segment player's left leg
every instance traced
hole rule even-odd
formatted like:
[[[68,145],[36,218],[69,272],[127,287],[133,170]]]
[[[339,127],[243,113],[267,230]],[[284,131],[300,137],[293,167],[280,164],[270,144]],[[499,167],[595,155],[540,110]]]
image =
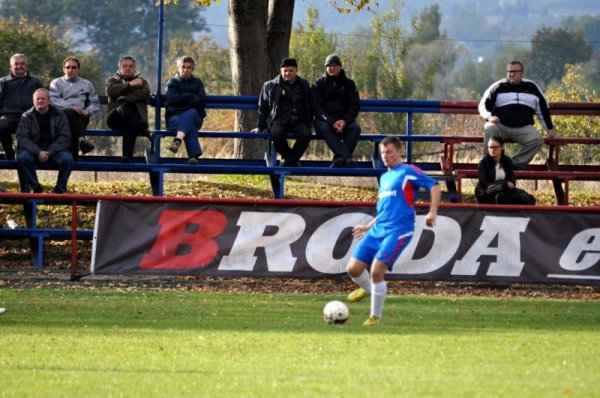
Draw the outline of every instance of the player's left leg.
[[[371,307],[370,318],[365,323],[366,325],[381,324],[382,314],[384,304],[387,292],[387,284],[384,278],[389,266],[379,260],[375,259],[371,266]],[[376,320],[379,322],[374,322]]]
[[[387,236],[383,241],[371,265],[371,311],[369,319],[363,325],[377,325],[382,324],[382,312],[387,293],[387,285],[384,278],[387,271],[392,269],[396,261],[409,243],[412,237],[412,231],[404,232],[398,231]]]

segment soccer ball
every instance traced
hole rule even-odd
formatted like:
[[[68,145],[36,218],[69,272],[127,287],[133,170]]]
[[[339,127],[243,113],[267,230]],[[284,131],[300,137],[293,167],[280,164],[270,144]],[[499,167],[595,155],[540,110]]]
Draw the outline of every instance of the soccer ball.
[[[349,316],[349,310],[347,306],[343,302],[339,301],[331,301],[326,304],[323,310],[323,317],[326,322],[330,324],[340,324],[344,323],[348,320]]]

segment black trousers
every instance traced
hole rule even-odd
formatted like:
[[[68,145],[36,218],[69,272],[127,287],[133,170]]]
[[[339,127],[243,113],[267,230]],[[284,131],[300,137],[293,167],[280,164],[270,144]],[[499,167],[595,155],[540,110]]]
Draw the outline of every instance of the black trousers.
[[[292,122],[281,124],[274,120],[270,128],[270,133],[273,139],[274,145],[277,151],[286,162],[293,163],[297,163],[307,149],[311,139],[311,130],[309,125],[301,121]],[[291,132],[295,137],[295,141],[292,147],[289,146],[287,138],[287,134]]]
[[[67,117],[70,129],[71,137],[71,145],[70,150],[75,160],[79,160],[79,137],[85,137],[85,131],[90,121],[89,117],[85,117],[72,109],[65,109],[64,112]]]
[[[119,106],[115,112],[111,114],[107,120],[108,127],[112,129],[121,131],[123,135],[122,157],[132,158],[137,136],[143,136],[150,138],[147,124],[142,119],[136,107],[135,103],[128,103]]]
[[[15,151],[13,145],[12,135],[15,134],[20,120],[21,115],[17,114],[5,114],[0,117],[0,142],[2,145],[4,150],[5,156],[7,160],[15,160]]]

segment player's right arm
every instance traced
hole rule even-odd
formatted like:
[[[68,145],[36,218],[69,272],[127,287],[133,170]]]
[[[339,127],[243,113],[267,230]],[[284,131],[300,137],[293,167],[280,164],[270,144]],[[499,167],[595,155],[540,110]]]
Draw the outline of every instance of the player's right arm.
[[[353,228],[352,234],[354,238],[359,239],[375,224],[377,218],[373,218],[368,224],[360,224]]]

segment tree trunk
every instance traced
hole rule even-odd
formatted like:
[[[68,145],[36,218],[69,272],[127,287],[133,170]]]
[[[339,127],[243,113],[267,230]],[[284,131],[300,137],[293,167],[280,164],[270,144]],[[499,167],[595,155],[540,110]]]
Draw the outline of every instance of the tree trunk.
[[[269,5],[267,36],[268,53],[270,61],[270,71],[273,76],[279,73],[281,59],[288,56],[293,19],[294,6],[295,0],[270,0]]]
[[[288,54],[289,46],[289,41],[291,34],[294,0],[229,0],[228,9],[230,54],[232,74],[233,89],[234,95],[258,95],[264,82],[278,74],[280,59]],[[236,158],[251,159],[262,158],[265,152],[264,142],[257,140],[246,140],[236,139],[234,143],[234,154]],[[256,126],[257,116],[255,111],[237,111],[235,131],[249,131]]]

